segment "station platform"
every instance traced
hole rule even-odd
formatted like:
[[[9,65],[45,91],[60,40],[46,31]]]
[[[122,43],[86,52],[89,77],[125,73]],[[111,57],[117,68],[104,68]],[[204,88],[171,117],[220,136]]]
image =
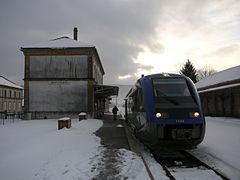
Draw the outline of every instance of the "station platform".
[[[115,175],[119,174],[117,166],[119,162],[118,161],[118,155],[117,151],[122,148],[132,151],[138,154],[138,144],[136,140],[134,137],[132,132],[130,128],[127,124],[124,119],[119,116],[118,115],[117,120],[113,121],[113,116],[110,114],[106,114],[106,115],[100,119],[103,121],[103,126],[96,132],[96,136],[100,137],[101,139],[101,144],[105,147],[106,151],[105,149],[103,156],[103,162],[104,166],[101,170],[100,168],[100,174],[94,179],[114,179]]]

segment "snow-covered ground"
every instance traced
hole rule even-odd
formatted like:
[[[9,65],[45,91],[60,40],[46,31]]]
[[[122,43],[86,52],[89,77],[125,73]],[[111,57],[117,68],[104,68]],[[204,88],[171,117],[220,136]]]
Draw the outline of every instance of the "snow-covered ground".
[[[105,149],[100,143],[101,139],[94,134],[103,124],[102,120],[93,119],[83,120],[79,122],[77,119],[72,120],[72,126],[69,130],[65,128],[60,130],[57,129],[57,120],[51,119],[53,120],[41,120],[23,121],[19,120],[14,122],[9,121],[5,123],[5,125],[0,124],[0,180],[58,180],[62,179],[71,180],[83,180],[92,179],[97,176],[104,166],[103,161],[103,156]],[[115,152],[119,158],[117,167],[119,173],[115,177],[118,179],[148,179],[148,174],[141,159],[137,154],[125,149],[120,149]],[[151,162],[151,167],[155,168],[157,167],[162,168],[154,160],[153,158],[149,157],[149,162]]]
[[[77,120],[72,120],[72,128],[57,130],[57,120],[51,120],[15,121],[15,123],[8,122],[6,125],[0,125],[0,180],[32,180],[36,179],[47,180],[71,179],[75,180],[86,179],[91,179],[98,175],[100,169],[102,156],[105,147],[100,144],[100,138],[94,134],[103,124],[102,120],[91,119],[79,121]],[[222,118],[215,118],[207,117],[207,129],[205,138],[202,144],[196,149],[190,151],[199,157],[204,161],[219,169],[232,179],[240,179],[240,156],[239,152],[240,148],[240,119]],[[119,161],[119,174],[115,176],[118,179],[147,179],[148,176],[140,157],[130,151],[123,149],[119,149],[118,153]],[[159,164],[158,165],[147,151],[144,155],[156,179],[168,179]],[[191,179],[199,179],[198,171],[193,170]],[[184,172],[175,172],[179,179],[184,179]]]
[[[5,180],[13,180],[50,179],[90,179],[98,173],[92,170],[93,165],[97,163],[97,159],[94,158],[97,153],[101,153],[102,150],[100,146],[100,139],[92,134],[99,128],[102,126],[102,122],[98,120],[80,121],[82,122],[73,121],[72,129],[67,129],[57,130],[57,120],[36,120],[32,121],[20,121],[0,127],[0,179]]]
[[[203,142],[199,145],[197,149],[191,150],[192,154],[196,155],[200,159],[210,165],[214,167],[222,172],[232,179],[240,180],[240,152],[239,154],[240,148],[240,119],[228,118],[206,117],[206,124],[207,122],[206,134]]]

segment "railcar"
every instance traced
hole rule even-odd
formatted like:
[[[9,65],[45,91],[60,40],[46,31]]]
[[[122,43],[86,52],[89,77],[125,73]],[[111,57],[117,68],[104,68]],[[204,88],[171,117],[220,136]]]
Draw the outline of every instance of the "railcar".
[[[161,73],[163,74],[155,74],[146,76],[142,76],[130,90],[125,97],[125,117],[134,131],[136,136],[144,143],[154,149],[163,149],[167,148],[180,149],[189,149],[194,148],[203,141],[205,133],[205,119],[199,96],[194,84],[191,79],[182,75]]]

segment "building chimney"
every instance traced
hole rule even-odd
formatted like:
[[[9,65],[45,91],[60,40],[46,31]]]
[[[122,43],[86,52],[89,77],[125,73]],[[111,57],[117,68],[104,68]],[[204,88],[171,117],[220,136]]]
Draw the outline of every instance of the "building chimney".
[[[78,31],[77,27],[74,27],[73,32],[73,39],[76,40],[79,38],[77,37],[78,35]]]

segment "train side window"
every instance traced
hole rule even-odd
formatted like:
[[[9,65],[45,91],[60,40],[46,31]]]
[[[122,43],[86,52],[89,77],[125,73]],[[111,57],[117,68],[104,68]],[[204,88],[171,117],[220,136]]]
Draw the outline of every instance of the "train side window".
[[[143,109],[143,96],[142,89],[140,88],[138,88],[135,93],[135,104],[134,102],[135,106],[135,110],[138,111],[142,111]]]

